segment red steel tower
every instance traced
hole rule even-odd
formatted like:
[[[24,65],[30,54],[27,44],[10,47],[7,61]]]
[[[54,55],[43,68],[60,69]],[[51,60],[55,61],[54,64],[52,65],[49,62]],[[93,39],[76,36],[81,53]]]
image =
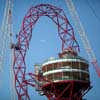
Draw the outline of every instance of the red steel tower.
[[[42,95],[46,95],[48,99],[49,100],[82,100],[82,98],[89,90],[91,88],[90,83],[88,65],[89,67],[88,61],[79,56],[78,57],[79,47],[78,42],[76,41],[73,28],[69,22],[63,10],[63,9],[57,7],[49,4],[41,4],[30,8],[23,20],[21,29],[18,35],[18,40],[16,44],[12,44],[12,48],[14,48],[14,60],[13,67],[15,78],[15,86],[18,97],[18,100],[30,100],[30,97],[27,88],[29,86],[35,87],[38,92]],[[25,62],[26,53],[29,47],[29,43],[31,39],[32,35],[32,29],[34,29],[34,26],[38,20],[41,16],[46,16],[48,17],[57,25],[59,38],[61,39],[62,45],[62,50],[60,54],[59,52],[59,58],[51,58],[42,64],[38,65],[35,65],[35,73],[29,72],[30,73],[26,73],[26,70],[27,66]]]

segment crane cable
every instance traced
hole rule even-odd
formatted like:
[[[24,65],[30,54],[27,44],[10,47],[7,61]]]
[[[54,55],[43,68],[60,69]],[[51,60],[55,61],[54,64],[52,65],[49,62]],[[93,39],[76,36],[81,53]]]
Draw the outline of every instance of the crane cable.
[[[88,7],[89,7],[94,15],[97,19],[98,20],[100,21],[100,17],[97,15],[93,7],[92,8],[92,4],[90,4],[89,0],[87,0]]]

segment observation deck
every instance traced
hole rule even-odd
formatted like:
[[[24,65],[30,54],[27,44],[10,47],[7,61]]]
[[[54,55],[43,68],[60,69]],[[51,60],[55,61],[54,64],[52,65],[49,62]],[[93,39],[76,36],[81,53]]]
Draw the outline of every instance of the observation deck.
[[[49,94],[52,95],[57,98],[59,95],[57,94],[63,94],[60,96],[60,100],[77,100],[77,97],[81,97],[80,98],[79,100],[82,100],[83,95],[85,95],[85,93],[89,91],[91,87],[90,84],[89,68],[89,64],[88,61],[81,57],[77,55],[73,55],[69,52],[66,52],[61,54],[60,53],[59,58],[51,58],[45,61],[41,66],[41,68],[42,74],[46,81],[43,81],[41,85],[42,87],[41,89],[43,94],[47,96],[49,98],[48,96]]]

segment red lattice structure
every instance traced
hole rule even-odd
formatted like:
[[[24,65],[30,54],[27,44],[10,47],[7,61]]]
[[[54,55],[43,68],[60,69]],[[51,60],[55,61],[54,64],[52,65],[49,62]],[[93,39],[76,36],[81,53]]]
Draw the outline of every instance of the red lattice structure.
[[[15,86],[18,97],[18,100],[30,100],[30,99],[27,88],[28,86],[37,87],[37,85],[35,83],[35,77],[39,77],[37,79],[40,81],[49,81],[45,79],[40,75],[36,76],[36,75],[30,72],[31,73],[26,73],[26,70],[27,66],[25,62],[26,53],[29,47],[29,43],[32,37],[32,29],[34,29],[34,27],[39,18],[43,16],[46,16],[52,20],[57,26],[58,30],[58,34],[60,39],[62,43],[62,53],[65,49],[66,50],[74,51],[74,53],[78,53],[79,49],[79,46],[75,38],[73,29],[66,16],[63,10],[62,9],[49,4],[41,4],[30,8],[24,18],[22,24],[20,32],[19,32],[17,40],[18,40],[16,45],[12,45],[12,48],[14,48],[14,58],[13,69],[15,77]],[[62,98],[61,97],[65,91],[67,91],[65,90],[71,91],[73,85],[73,81],[71,84],[70,80],[67,84],[67,88],[64,89],[67,89],[62,91],[61,96],[59,94],[59,97],[53,97],[53,95],[46,92],[45,94],[48,96],[49,100],[65,100],[65,99],[60,99]],[[81,100],[82,98],[81,99],[77,98],[76,100]],[[52,87],[55,88],[55,86]],[[71,92],[70,96],[72,94]],[[66,99],[66,100],[69,100],[69,99]],[[73,100],[71,98],[70,100]]]

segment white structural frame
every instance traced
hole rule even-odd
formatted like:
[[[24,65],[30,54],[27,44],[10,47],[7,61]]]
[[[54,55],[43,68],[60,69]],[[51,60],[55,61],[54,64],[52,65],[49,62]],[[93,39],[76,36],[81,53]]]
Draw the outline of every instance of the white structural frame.
[[[48,61],[42,64],[42,67],[47,65],[57,63],[70,62],[82,62],[86,64],[88,64],[88,62],[84,60],[78,59],[56,59],[58,60],[54,60]]]

